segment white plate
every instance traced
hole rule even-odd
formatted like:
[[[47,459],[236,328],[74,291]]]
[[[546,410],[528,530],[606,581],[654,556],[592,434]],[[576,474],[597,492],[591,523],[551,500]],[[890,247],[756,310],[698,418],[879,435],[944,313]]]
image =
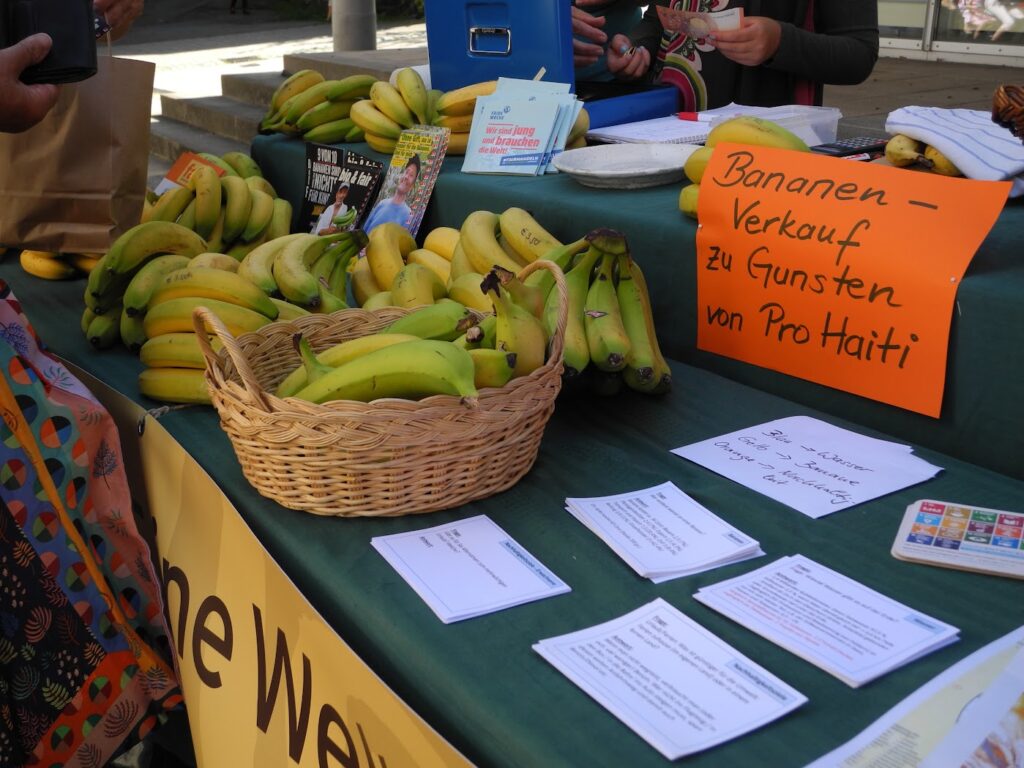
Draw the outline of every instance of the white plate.
[[[601,188],[632,189],[660,185],[680,180],[684,177],[683,166],[687,159],[699,146],[690,144],[624,144],[598,145],[565,151],[555,157],[554,164],[559,171],[566,173],[585,186]]]

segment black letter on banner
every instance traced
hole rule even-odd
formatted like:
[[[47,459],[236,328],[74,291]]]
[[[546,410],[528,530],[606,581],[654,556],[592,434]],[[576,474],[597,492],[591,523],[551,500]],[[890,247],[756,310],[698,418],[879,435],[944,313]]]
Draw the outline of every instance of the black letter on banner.
[[[321,768],[327,768],[328,764],[327,760],[328,756],[334,757],[344,768],[358,768],[359,761],[355,754],[356,748],[348,728],[338,712],[330,704],[324,704],[320,711],[317,737],[318,751],[318,763]],[[328,730],[332,724],[337,725],[346,741],[347,747],[347,753],[342,751],[338,744],[331,739]]]
[[[307,656],[302,655],[303,665],[302,696],[299,713],[297,717],[294,685],[286,638],[282,629],[277,630],[274,664],[269,691],[267,687],[266,654],[261,612],[254,603],[253,608],[256,635],[258,674],[257,725],[266,734],[274,711],[282,670],[284,674],[287,690],[289,729],[289,755],[296,764],[300,762],[308,723],[311,700],[311,664]]]
[[[178,659],[183,659],[185,632],[186,634],[188,610],[190,595],[189,582],[184,572],[178,566],[171,566],[166,559],[162,559],[163,571],[162,587],[163,599],[168,622],[175,637]],[[180,596],[179,603],[178,620],[176,630],[169,614],[168,587],[171,582],[177,582],[179,589]]]
[[[205,664],[202,657],[202,643],[208,645],[226,659],[230,661],[233,647],[233,631],[229,614],[224,602],[215,595],[210,595],[203,601],[198,609],[193,631],[192,652],[197,672],[203,683],[212,688],[218,688],[222,685],[220,673],[209,669]],[[220,617],[224,628],[223,637],[219,636],[206,626],[206,621],[211,613],[217,613]]]

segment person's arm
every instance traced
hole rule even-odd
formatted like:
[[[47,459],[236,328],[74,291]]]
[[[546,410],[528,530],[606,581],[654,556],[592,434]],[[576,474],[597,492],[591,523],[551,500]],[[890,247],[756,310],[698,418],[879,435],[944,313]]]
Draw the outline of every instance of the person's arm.
[[[142,12],[144,4],[143,0],[94,0],[94,10],[104,16],[111,29],[109,33],[112,40],[118,38],[128,31],[132,23]]]
[[[58,96],[58,87],[52,84],[39,84],[27,85],[19,79],[25,68],[43,61],[52,46],[52,39],[46,33],[38,33],[25,38],[16,44],[0,50],[0,131],[14,133],[25,131],[41,121],[55,104]]]
[[[793,24],[764,17],[749,17],[740,30],[716,33],[714,45],[727,57],[746,66],[762,66],[825,84],[848,85],[863,82],[870,74],[878,57],[877,3],[846,0],[818,0],[815,10],[815,32],[805,30]]]

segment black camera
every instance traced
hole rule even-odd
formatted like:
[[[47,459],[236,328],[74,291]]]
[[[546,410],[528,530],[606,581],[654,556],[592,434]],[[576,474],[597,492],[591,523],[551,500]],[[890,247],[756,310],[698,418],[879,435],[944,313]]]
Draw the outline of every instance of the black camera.
[[[95,30],[96,21],[91,0],[0,0],[0,47],[7,48],[36,33],[46,32],[53,41],[52,48],[42,61],[26,69],[20,77],[24,83],[67,83],[81,81],[95,74],[97,70],[97,58]]]

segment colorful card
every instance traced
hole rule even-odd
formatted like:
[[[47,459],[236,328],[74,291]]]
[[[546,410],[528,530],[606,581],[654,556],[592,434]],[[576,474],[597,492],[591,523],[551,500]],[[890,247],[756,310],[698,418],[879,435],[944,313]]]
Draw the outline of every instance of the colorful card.
[[[445,156],[451,131],[447,128],[431,126],[419,126],[403,131],[398,140],[376,199],[363,225],[364,230],[367,234],[380,223],[393,222],[400,224],[414,236],[417,232]]]
[[[730,30],[737,29],[741,26],[743,18],[743,8],[735,8],[714,12],[697,12],[685,11],[658,6],[657,11],[659,19],[666,31],[683,34],[696,39],[703,39],[714,32],[720,30]]]
[[[306,180],[299,223],[302,230],[317,234],[327,235],[359,226],[379,186],[384,167],[382,163],[352,151],[322,144],[306,143]]]
[[[1020,579],[1024,577],[1024,512],[1012,512],[932,500],[918,500],[908,506],[891,551],[893,556],[899,559]]]

